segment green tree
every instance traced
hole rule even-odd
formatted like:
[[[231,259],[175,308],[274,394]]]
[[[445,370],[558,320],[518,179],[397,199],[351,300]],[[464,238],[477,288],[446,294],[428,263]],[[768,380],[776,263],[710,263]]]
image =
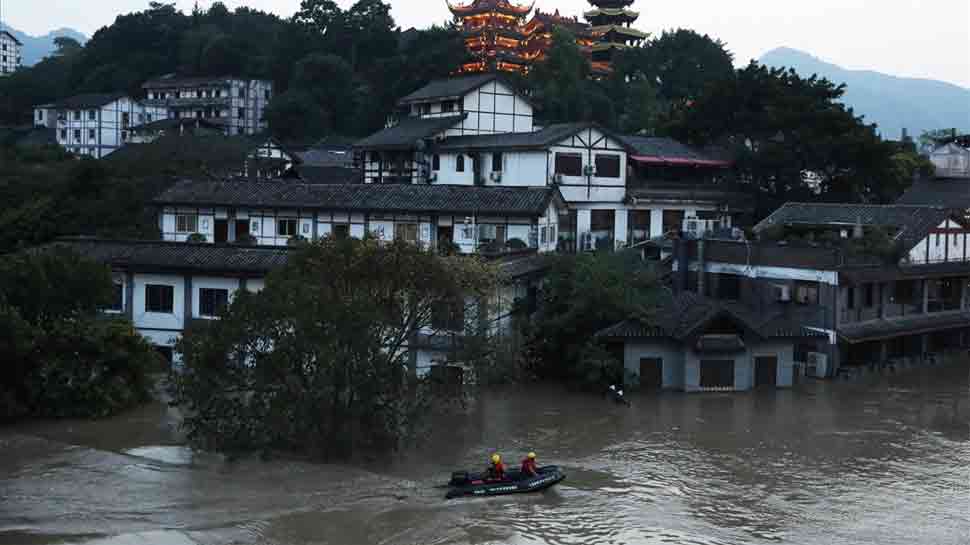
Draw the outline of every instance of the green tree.
[[[612,127],[615,123],[615,110],[613,102],[602,85],[590,79],[590,64],[577,45],[575,37],[566,30],[557,28],[553,31],[552,45],[544,62],[537,64],[528,76],[528,82],[534,92],[544,121],[556,122],[596,121]]]
[[[713,39],[707,35],[701,35],[692,30],[680,29],[673,31],[666,31],[658,38],[648,41],[635,55],[634,65],[637,71],[642,73],[647,81],[656,83],[660,96],[667,101],[677,104],[684,104],[701,96],[709,83],[732,78],[734,74],[733,57],[722,41]]]
[[[355,106],[355,78],[351,66],[339,56],[332,55],[312,54],[298,62],[290,88],[312,98],[316,105],[328,118],[328,127],[342,134],[353,134]]]
[[[314,97],[303,91],[292,90],[275,97],[265,111],[264,115],[273,136],[285,142],[302,142],[313,141],[330,133],[333,127],[330,121],[331,116],[315,101]]]
[[[263,292],[238,296],[222,320],[187,334],[180,346],[186,367],[177,384],[177,398],[190,415],[184,422],[192,443],[223,452],[280,449],[307,453],[326,458],[342,458],[358,454],[380,455],[394,449],[415,425],[421,398],[416,388],[407,388],[408,347],[420,332],[432,329],[435,310],[468,296],[483,297],[493,290],[493,276],[481,261],[462,257],[444,258],[400,241],[386,246],[375,240],[329,239],[300,246],[285,267],[268,276]]]
[[[635,252],[598,252],[556,257],[544,284],[538,313],[533,326],[527,332],[527,356],[532,372],[540,378],[576,380],[583,382],[599,380],[599,372],[590,373],[588,347],[597,331],[632,317],[649,319],[659,297],[659,286],[655,274],[642,263]]]

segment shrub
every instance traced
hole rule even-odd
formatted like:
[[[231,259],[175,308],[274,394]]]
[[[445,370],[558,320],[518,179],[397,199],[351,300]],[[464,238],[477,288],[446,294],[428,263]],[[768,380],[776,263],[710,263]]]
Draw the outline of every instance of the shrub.
[[[194,233],[187,237],[186,242],[191,243],[204,243],[208,241],[206,235],[199,233]]]

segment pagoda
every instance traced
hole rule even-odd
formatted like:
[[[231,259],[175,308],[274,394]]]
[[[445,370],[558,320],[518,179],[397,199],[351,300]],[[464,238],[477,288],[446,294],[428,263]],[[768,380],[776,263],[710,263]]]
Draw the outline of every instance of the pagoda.
[[[595,43],[591,46],[593,72],[604,73],[612,71],[612,62],[617,51],[637,45],[649,36],[631,27],[632,23],[640,17],[638,12],[628,9],[635,0],[588,0],[596,8],[583,14],[591,26],[589,31],[595,38]]]
[[[530,20],[523,29],[524,37],[522,52],[526,59],[531,63],[539,62],[545,59],[547,52],[551,48],[554,29],[559,28],[567,30],[573,34],[580,49],[588,58],[591,53],[591,48],[594,44],[594,39],[589,30],[589,25],[581,21],[576,17],[569,17],[561,15],[557,9],[554,13],[546,13],[537,9]]]
[[[523,6],[514,4],[509,0],[474,0],[468,5],[452,5],[449,1],[448,6],[461,30],[468,56],[458,72],[467,73],[498,71],[516,72],[525,73],[528,68],[528,60],[522,55],[522,44],[525,37],[523,30],[525,20],[535,5]]]

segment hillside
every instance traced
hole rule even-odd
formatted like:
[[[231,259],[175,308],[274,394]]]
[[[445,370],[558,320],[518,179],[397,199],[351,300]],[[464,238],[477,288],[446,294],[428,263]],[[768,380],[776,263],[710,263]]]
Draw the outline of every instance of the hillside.
[[[885,139],[898,139],[904,127],[911,135],[918,136],[922,131],[955,127],[965,132],[970,131],[970,89],[935,80],[898,77],[873,71],[851,70],[823,61],[804,52],[789,48],[778,48],[767,53],[761,57],[760,62],[769,66],[794,68],[803,78],[815,73],[836,83],[845,83],[847,87],[844,102],[855,109],[856,115],[864,115],[868,123],[876,123]]]
[[[8,27],[4,27],[8,30],[19,40],[24,44],[22,56],[24,66],[32,66],[54,51],[54,39],[58,37],[65,36],[78,40],[82,45],[87,41],[87,37],[81,33],[75,30],[67,28],[63,28],[52,31],[42,36],[31,36],[21,31]]]

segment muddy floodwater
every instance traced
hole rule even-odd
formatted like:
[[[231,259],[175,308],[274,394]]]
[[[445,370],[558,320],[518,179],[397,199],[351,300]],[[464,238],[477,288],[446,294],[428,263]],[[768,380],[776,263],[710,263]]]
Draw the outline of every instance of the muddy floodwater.
[[[178,439],[175,411],[157,404],[109,421],[38,423],[0,430],[0,544],[30,545],[62,543],[98,545],[503,544],[745,543],[953,545],[970,543],[970,365],[908,371],[851,382],[807,383],[793,390],[739,394],[634,396],[632,409],[613,406],[596,397],[570,393],[557,388],[493,393],[476,402],[469,417],[439,421],[426,444],[388,467],[357,468],[291,462],[248,460],[230,463],[213,454],[193,452]],[[515,463],[527,450],[536,450],[542,463],[564,466],[568,480],[543,494],[447,501],[439,486],[453,468],[481,466],[495,449]]]

